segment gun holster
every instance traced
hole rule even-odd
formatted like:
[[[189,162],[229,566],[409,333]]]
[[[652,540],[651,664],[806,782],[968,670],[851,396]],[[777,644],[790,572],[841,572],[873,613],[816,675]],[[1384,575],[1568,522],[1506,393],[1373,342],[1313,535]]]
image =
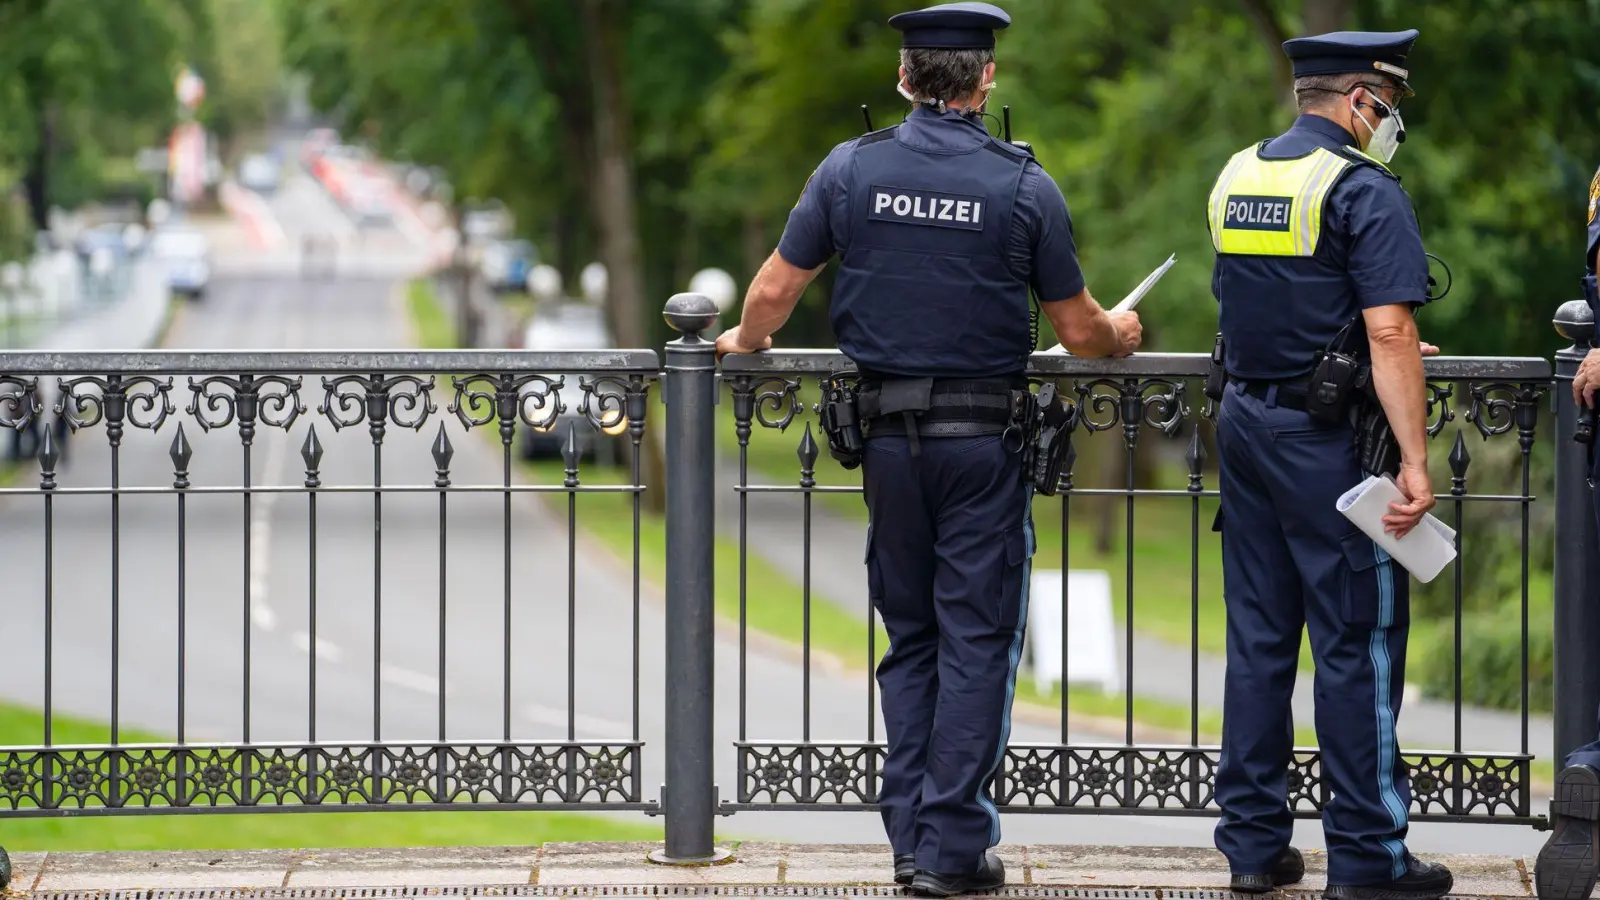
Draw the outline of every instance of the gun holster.
[[[1034,424],[1024,445],[1032,448],[1024,460],[1024,476],[1029,479],[1036,493],[1046,496],[1054,496],[1058,492],[1070,445],[1071,435],[1078,423],[1078,407],[1059,395],[1054,383],[1045,383],[1033,396],[1031,419]]]
[[[823,382],[821,400],[818,406],[819,421],[828,441],[830,455],[845,469],[854,469],[861,464],[864,452],[864,442],[860,424],[855,387],[834,375]]]
[[[1358,461],[1363,472],[1372,475],[1397,476],[1400,468],[1401,458],[1400,448],[1381,404],[1375,399],[1369,399],[1360,405],[1356,418]]]

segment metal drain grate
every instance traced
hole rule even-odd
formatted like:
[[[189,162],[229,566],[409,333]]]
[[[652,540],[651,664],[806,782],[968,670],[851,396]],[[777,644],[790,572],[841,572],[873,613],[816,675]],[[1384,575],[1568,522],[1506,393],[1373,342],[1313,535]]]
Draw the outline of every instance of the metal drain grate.
[[[163,890],[40,890],[23,895],[29,900],[402,900],[413,897],[756,897],[911,897],[902,887],[855,887],[814,884],[807,886],[683,886],[679,884],[638,884],[634,886],[596,886],[548,884],[511,884],[491,887],[282,887]],[[1050,900],[1231,900],[1260,899],[1226,890],[1178,889],[1100,889],[1096,887],[1039,887],[1013,886],[976,895],[986,897]],[[1317,890],[1293,890],[1282,895],[1297,900],[1323,897]],[[1475,895],[1451,895],[1451,900],[1497,900]]]

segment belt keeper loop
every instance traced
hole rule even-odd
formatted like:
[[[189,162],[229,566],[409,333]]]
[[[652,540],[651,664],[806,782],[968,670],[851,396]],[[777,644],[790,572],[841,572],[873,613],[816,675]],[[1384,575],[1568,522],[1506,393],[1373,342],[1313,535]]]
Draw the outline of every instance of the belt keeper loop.
[[[915,418],[914,413],[908,410],[903,410],[902,416],[908,441],[911,458],[918,458],[920,454],[920,446],[918,434],[918,428]]]

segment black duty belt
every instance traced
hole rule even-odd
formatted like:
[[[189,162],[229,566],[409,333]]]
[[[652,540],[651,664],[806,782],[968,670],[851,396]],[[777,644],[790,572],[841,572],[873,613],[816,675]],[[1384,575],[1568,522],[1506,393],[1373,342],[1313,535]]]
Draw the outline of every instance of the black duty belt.
[[[908,379],[887,384],[870,382],[861,388],[857,401],[860,419],[868,436],[896,435],[909,436],[964,436],[1002,434],[1016,422],[1016,406],[1020,393],[1026,392],[1026,381],[1014,383],[1006,379],[931,379]],[[895,395],[907,387],[920,388],[917,400],[908,403],[903,395]]]
[[[1300,378],[1280,381],[1266,381],[1235,379],[1243,392],[1263,401],[1267,400],[1273,386],[1277,386],[1276,404],[1281,407],[1302,411],[1307,411],[1307,393],[1308,378]]]

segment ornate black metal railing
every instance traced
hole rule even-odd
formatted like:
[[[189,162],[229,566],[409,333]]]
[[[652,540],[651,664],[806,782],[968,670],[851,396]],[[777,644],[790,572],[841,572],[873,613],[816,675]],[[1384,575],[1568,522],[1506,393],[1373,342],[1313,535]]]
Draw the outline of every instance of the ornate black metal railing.
[[[1202,743],[1202,657],[1201,643],[1203,607],[1220,608],[1220,572],[1202,582],[1201,559],[1220,553],[1210,518],[1218,492],[1207,484],[1207,446],[1218,408],[1199,392],[1209,357],[1203,354],[1142,354],[1121,362],[1036,354],[1029,374],[1034,382],[1052,381],[1085,412],[1068,458],[1076,463],[1085,447],[1120,465],[1106,487],[1087,487],[1069,462],[1058,498],[1035,497],[1033,517],[1055,524],[1062,572],[1072,567],[1075,537],[1093,526],[1081,508],[1098,500],[1121,506],[1121,696],[1122,716],[1108,735],[1103,714],[1092,724],[1107,740],[1088,743],[1074,714],[1072,691],[1053,691],[1055,708],[1055,741],[1012,741],[995,782],[995,802],[1002,811],[1207,814],[1216,812],[1212,788],[1219,748]],[[1457,644],[1457,673],[1449,726],[1436,735],[1438,749],[1403,751],[1412,789],[1413,819],[1534,822],[1528,697],[1529,533],[1541,404],[1548,401],[1552,365],[1543,359],[1429,359],[1430,438],[1448,444],[1449,485],[1438,512],[1458,530],[1457,543],[1471,553],[1474,535],[1463,530],[1463,510],[1493,504],[1518,506],[1522,672],[1519,734],[1495,737],[1495,749],[1476,749],[1464,739],[1459,644],[1463,626],[1463,558],[1454,563],[1453,627]],[[751,496],[799,495],[799,552],[806,561],[805,614],[829,600],[814,595],[810,569],[815,535],[853,524],[849,512],[817,508],[818,495],[860,493],[859,485],[820,485],[821,467],[839,477],[846,472],[822,455],[809,421],[793,441],[790,483],[752,483],[751,476],[775,476],[769,454],[752,452],[762,429],[784,430],[807,418],[825,379],[850,377],[852,366],[837,352],[796,351],[724,360],[737,422],[741,536],[745,543]],[[752,740],[743,724],[750,704],[742,681],[737,797],[728,809],[874,809],[885,746],[878,739],[870,670],[881,649],[863,583],[858,595],[846,599],[862,613],[867,634],[859,667],[866,678],[867,713],[857,721],[863,741],[816,740],[812,734],[814,678],[807,627],[800,734],[787,740]],[[1142,615],[1135,510],[1159,510],[1161,503],[1187,511],[1165,564],[1187,570],[1186,641],[1170,650],[1188,657],[1186,670],[1145,650],[1145,665],[1166,663],[1184,696],[1161,742],[1137,739],[1136,673]],[[1515,491],[1486,493],[1469,490],[1469,438],[1516,441]],[[1317,817],[1329,798],[1315,747],[1297,751],[1289,774],[1291,807],[1299,817]],[[1183,484],[1166,487],[1138,486],[1143,448],[1153,440],[1180,469]],[[1048,637],[1060,650],[1065,673],[1071,652],[1070,616],[1059,615],[1059,633]],[[1059,610],[1070,609],[1072,578],[1060,577]],[[814,523],[819,514],[828,518],[825,530]]]
[[[0,426],[41,423],[36,481],[0,489],[0,564],[8,601],[0,682],[7,700],[44,709],[38,742],[0,747],[0,816],[126,812],[605,807],[666,814],[665,862],[714,859],[714,818],[747,810],[873,809],[883,754],[873,667],[885,647],[865,594],[858,481],[823,455],[811,405],[819,378],[849,369],[837,352],[773,352],[717,362],[703,333],[717,318],[706,298],[680,294],[668,303],[667,320],[684,335],[664,352],[228,353],[0,355]],[[1213,815],[1215,626],[1222,612],[1208,446],[1216,410],[1199,392],[1204,356],[1148,353],[1113,362],[1037,354],[1030,376],[1057,383],[1086,412],[1059,496],[1034,500],[1042,571],[1056,558],[1055,621],[1029,630],[1033,685],[1019,689],[1017,723],[994,792],[1004,811]],[[1586,599],[1600,590],[1584,448],[1571,440],[1576,414],[1567,384],[1594,326],[1564,307],[1560,328],[1576,345],[1546,360],[1435,358],[1427,363],[1439,509],[1461,542],[1454,568],[1430,586],[1446,687],[1405,708],[1425,740],[1405,753],[1416,819],[1540,824],[1536,762],[1593,738],[1600,661],[1579,649],[1600,635]],[[1497,718],[1470,703],[1463,649],[1469,618],[1495,589],[1513,613],[1520,696]],[[717,697],[715,678],[718,522],[738,548],[738,691]],[[1533,691],[1548,687],[1529,653],[1545,590],[1554,592],[1554,725],[1533,713]],[[1312,817],[1328,799],[1316,749],[1299,751],[1290,773],[1295,814]],[[580,556],[580,505],[603,504],[617,565]],[[665,522],[643,517],[651,450],[663,453]],[[1073,659],[1113,648],[1098,692],[1073,686]],[[664,559],[664,610],[641,605],[645,553]],[[717,714],[738,716],[735,746],[716,744]],[[1072,605],[1106,609],[1103,623],[1074,626]],[[559,459],[524,470],[514,460],[550,445]],[[1100,587],[1074,587],[1077,570],[1103,571]],[[611,449],[624,451],[621,473],[600,464]],[[660,684],[662,703],[642,699],[641,686]],[[659,773],[662,790],[650,800],[642,784]],[[794,643],[756,647],[758,632]],[[736,783],[719,799],[718,772]]]
[[[71,429],[72,462],[65,465],[56,427],[42,428],[37,482],[0,489],[3,518],[36,539],[5,541],[7,659],[0,664],[7,699],[41,709],[38,745],[0,747],[0,816],[130,812],[497,807],[544,809],[594,805],[645,810],[640,717],[639,530],[623,575],[605,584],[606,632],[588,637],[615,673],[596,716],[580,700],[578,627],[593,598],[580,595],[575,566],[578,498],[613,493],[638,510],[643,486],[636,451],[628,474],[586,481],[584,461],[603,440],[639,449],[659,362],[654,352],[485,353],[263,353],[15,354],[0,356],[0,425],[21,430],[42,419]],[[556,445],[558,462],[542,481],[520,477],[512,460],[541,441]],[[565,494],[566,508],[530,515],[526,494]],[[534,546],[550,573],[513,573]],[[91,743],[81,719],[108,723]]]

